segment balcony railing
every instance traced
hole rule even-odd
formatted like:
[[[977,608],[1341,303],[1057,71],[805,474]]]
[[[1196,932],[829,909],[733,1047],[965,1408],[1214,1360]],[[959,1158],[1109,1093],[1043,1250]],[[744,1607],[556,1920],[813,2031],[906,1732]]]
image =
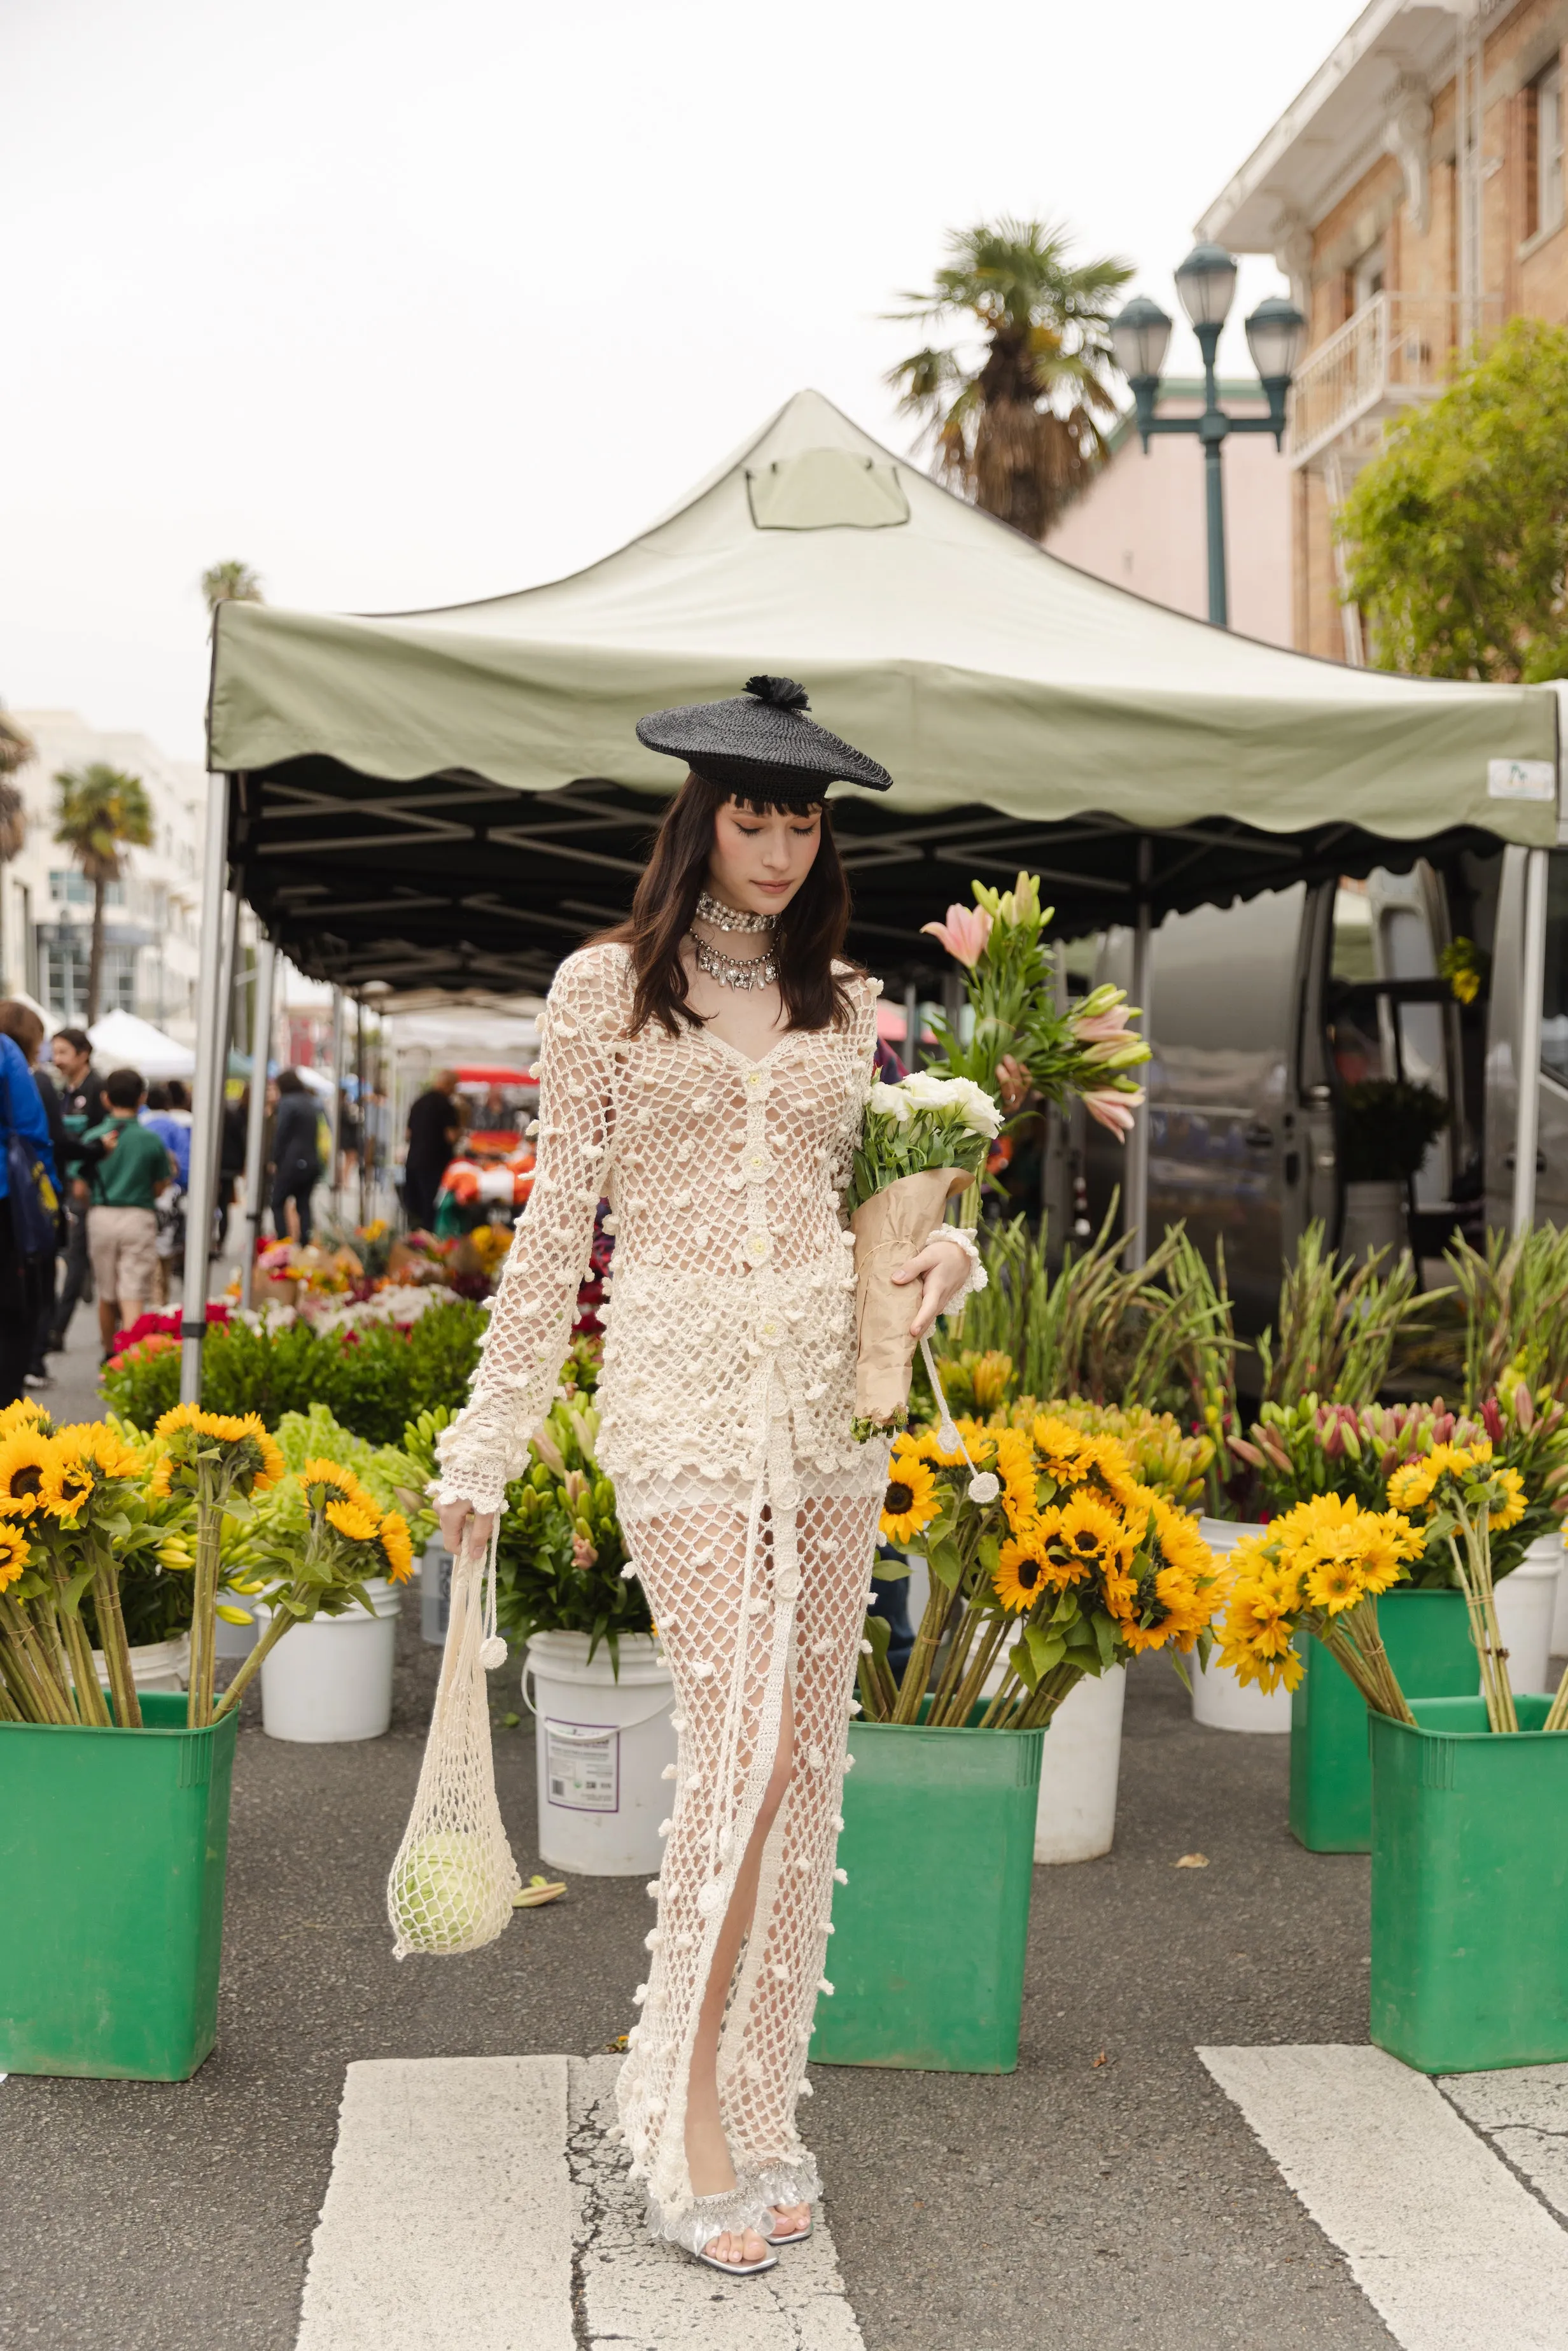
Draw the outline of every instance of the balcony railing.
[[[1385,290],[1372,297],[1340,329],[1307,355],[1298,370],[1292,389],[1290,458],[1294,466],[1305,465],[1360,420],[1382,418],[1441,392],[1453,371],[1460,347],[1460,298],[1444,294],[1412,295]],[[1494,331],[1500,314],[1500,297],[1482,297],[1480,302],[1483,337]]]

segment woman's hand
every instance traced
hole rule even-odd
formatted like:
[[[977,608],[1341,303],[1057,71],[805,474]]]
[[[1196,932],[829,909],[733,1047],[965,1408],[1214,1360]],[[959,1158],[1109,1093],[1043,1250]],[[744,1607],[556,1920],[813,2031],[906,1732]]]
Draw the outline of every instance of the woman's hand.
[[[1021,1109],[1033,1091],[1032,1082],[1025,1067],[1014,1055],[1002,1056],[997,1066],[996,1077],[1004,1114],[1010,1117]]]
[[[480,1547],[487,1548],[495,1523],[495,1514],[476,1512],[469,1501],[463,1500],[440,1506],[439,1521],[443,1542],[453,1556],[456,1557],[466,1530]]]
[[[917,1342],[930,1332],[937,1317],[966,1285],[972,1263],[967,1251],[957,1242],[933,1242],[891,1277],[895,1285],[921,1280],[923,1286],[919,1306],[911,1328],[911,1334]]]

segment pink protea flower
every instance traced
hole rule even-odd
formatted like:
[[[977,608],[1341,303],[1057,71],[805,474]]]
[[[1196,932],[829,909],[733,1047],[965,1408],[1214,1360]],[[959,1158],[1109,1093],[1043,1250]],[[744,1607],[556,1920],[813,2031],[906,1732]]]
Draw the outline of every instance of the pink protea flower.
[[[984,909],[966,907],[958,904],[951,904],[946,921],[928,923],[922,926],[922,933],[936,936],[954,957],[967,967],[973,969],[986,949],[993,919]]]
[[[1145,1100],[1144,1089],[1139,1088],[1129,1092],[1109,1089],[1099,1089],[1084,1092],[1081,1097],[1088,1113],[1124,1143],[1134,1122],[1134,1112]]]

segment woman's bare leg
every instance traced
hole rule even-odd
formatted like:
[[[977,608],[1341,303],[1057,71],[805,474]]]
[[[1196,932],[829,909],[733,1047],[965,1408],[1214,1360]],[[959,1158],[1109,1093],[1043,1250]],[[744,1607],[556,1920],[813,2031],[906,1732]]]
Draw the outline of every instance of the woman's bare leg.
[[[738,1870],[718,1939],[695,2037],[687,2092],[685,2141],[693,2192],[697,2197],[724,2194],[735,2189],[736,2177],[721,2118],[716,2079],[717,2056],[726,2008],[743,1939],[753,1917],[765,1844],[788,1792],[793,1763],[793,1697],[786,1681],[779,1745],[758,1818]],[[714,2259],[738,2264],[761,2260],[767,2248],[755,2231],[725,2232],[706,2248]]]

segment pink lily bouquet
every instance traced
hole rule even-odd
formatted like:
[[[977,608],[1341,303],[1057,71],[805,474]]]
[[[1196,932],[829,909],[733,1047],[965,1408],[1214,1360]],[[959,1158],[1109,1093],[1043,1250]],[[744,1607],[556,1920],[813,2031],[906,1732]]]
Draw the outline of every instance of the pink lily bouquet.
[[[952,904],[945,921],[925,925],[963,967],[973,1022],[967,1040],[940,1018],[933,1023],[949,1071],[988,1088],[995,1084],[998,1064],[1006,1057],[1016,1058],[1044,1101],[1059,1105],[1077,1092],[1091,1114],[1124,1143],[1145,1092],[1130,1072],[1150,1058],[1150,1046],[1128,1024],[1138,1014],[1121,989],[1103,984],[1070,1011],[1058,1010],[1042,933],[1053,909],[1041,909],[1038,878],[1020,872],[1012,889],[1003,893],[974,881],[975,907]]]

